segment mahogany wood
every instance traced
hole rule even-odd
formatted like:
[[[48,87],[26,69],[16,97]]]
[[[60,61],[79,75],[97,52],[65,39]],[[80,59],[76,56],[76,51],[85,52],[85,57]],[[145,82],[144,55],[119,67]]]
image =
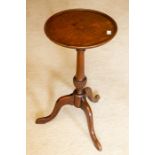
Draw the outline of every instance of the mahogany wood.
[[[103,13],[97,11],[85,9],[73,9],[71,10],[66,10],[58,13],[54,15],[48,19],[45,25],[45,32],[49,39],[58,44],[65,47],[72,48],[76,49],[77,53],[77,58],[76,73],[73,79],[73,84],[74,82],[75,89],[72,94],[61,97],[57,100],[55,106],[53,110],[49,115],[45,117],[39,118],[36,121],[37,124],[42,124],[46,123],[55,118],[58,113],[63,106],[68,104],[73,105],[78,108],[81,108],[84,112],[87,118],[89,132],[93,142],[96,148],[101,151],[102,147],[96,136],[94,128],[93,119],[93,114],[91,109],[86,99],[87,98],[93,102],[97,102],[100,98],[98,94],[94,96],[91,87],[85,87],[87,80],[85,75],[84,56],[85,50],[88,48],[95,47],[103,44],[112,39],[116,33],[117,29],[117,26],[114,20],[109,16]]]
[[[84,87],[84,91],[89,100],[95,103],[96,101],[97,103],[100,98],[100,96],[98,95],[93,96],[93,93],[91,88],[90,87],[86,87],[85,89]]]
[[[78,81],[82,81],[85,77],[84,72],[84,51],[86,50],[82,49],[77,49],[77,58],[76,73],[76,78]]]
[[[82,104],[81,107],[84,111],[86,115],[88,124],[88,128],[93,142],[96,148],[100,151],[102,150],[102,147],[96,136],[94,128],[93,119],[93,114],[91,109],[89,105],[86,100],[87,99],[84,99]]]
[[[72,10],[67,10],[59,12],[50,17],[47,21],[44,28],[46,34],[49,39],[58,44],[65,47],[77,49],[86,49],[102,45],[104,44],[110,40],[114,37],[117,31],[117,25],[115,21],[111,17],[104,13],[98,11],[86,9],[70,9]]]
[[[74,105],[74,98],[73,94],[69,95],[68,95],[60,97],[56,102],[55,106],[51,114],[45,117],[39,118],[36,120],[37,125],[38,124],[42,124],[46,123],[56,117],[56,116],[62,107],[67,104]]]

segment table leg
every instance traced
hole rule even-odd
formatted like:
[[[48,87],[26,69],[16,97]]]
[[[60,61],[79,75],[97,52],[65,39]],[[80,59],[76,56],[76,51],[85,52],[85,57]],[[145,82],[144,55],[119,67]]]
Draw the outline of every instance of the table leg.
[[[74,105],[74,98],[73,94],[68,95],[64,96],[63,96],[59,98],[56,102],[55,106],[51,114],[45,117],[39,118],[36,120],[37,125],[38,124],[42,124],[46,123],[50,121],[54,118],[55,118],[59,111],[60,111],[61,107],[68,104],[73,105]]]
[[[85,87],[84,90],[85,94],[88,98],[90,101],[95,102],[99,102],[97,101],[101,98],[99,97],[101,96],[97,95],[94,96],[91,88],[89,87]]]
[[[87,118],[88,126],[90,134],[91,137],[94,144],[96,148],[100,151],[102,150],[102,147],[96,136],[94,128],[93,119],[93,114],[91,109],[89,105],[86,100],[87,99],[83,99],[83,101],[81,105],[81,107],[84,111]]]

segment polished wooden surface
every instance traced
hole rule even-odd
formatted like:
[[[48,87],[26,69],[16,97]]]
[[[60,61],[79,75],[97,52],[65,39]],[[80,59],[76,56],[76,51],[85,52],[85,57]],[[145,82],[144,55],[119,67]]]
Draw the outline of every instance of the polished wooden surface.
[[[66,10],[58,13],[50,17],[47,21],[45,25],[45,32],[49,39],[60,45],[70,48],[89,48],[101,45],[112,39],[116,33],[117,29],[117,26],[115,21],[109,16],[105,14],[98,11],[91,10],[85,9],[74,9],[70,10]]]
[[[89,133],[96,148],[100,151],[102,150],[102,147],[99,141],[96,136],[94,128],[93,119],[93,114],[91,109],[88,103],[87,102],[86,98],[93,102],[97,102],[99,99],[99,95],[96,95],[94,96],[91,88],[89,87],[85,87],[87,80],[87,79],[84,72],[84,54],[85,50],[83,49],[77,49],[77,64],[76,73],[73,79],[73,84],[74,82],[75,89],[72,94],[60,97],[56,102],[55,106],[51,114],[45,117],[39,118],[36,121],[37,124],[43,124],[48,122],[52,120],[58,113],[63,106],[68,104],[73,105],[78,108],[84,109],[83,110],[86,115],[88,124]]]
[[[85,76],[84,69],[84,54],[85,50],[83,49],[77,49],[77,58],[76,73],[76,77],[78,81],[82,81],[83,80]]]
[[[117,29],[116,23],[112,18],[105,14],[97,11],[82,9],[74,9],[60,12],[56,14],[49,18],[45,25],[45,33],[51,40],[60,45],[71,48],[75,48],[77,52],[77,59],[76,72],[73,81],[75,88],[72,94],[60,97],[56,102],[55,106],[53,110],[49,115],[45,117],[39,118],[36,121],[37,124],[42,124],[46,123],[55,118],[58,113],[63,106],[69,104],[82,109],[86,115],[90,135],[95,146],[101,152],[102,147],[99,141],[96,136],[94,128],[93,119],[93,114],[91,109],[87,101],[87,97],[91,102],[97,102],[100,98],[98,94],[94,96],[91,87],[85,87],[87,80],[85,73],[85,60],[84,58],[86,49],[89,48],[98,46],[112,39],[116,33]]]

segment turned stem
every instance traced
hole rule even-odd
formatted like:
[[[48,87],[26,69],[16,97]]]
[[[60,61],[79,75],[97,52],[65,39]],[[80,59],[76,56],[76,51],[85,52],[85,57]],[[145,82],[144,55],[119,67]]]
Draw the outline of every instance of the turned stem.
[[[85,78],[84,65],[84,55],[85,49],[77,49],[77,58],[76,73],[76,79],[77,81],[81,81]]]

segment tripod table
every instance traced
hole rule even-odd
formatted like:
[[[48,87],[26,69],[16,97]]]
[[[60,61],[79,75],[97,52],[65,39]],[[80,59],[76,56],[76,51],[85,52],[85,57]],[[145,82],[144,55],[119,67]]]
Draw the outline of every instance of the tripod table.
[[[97,149],[101,151],[102,147],[96,136],[94,129],[93,120],[93,114],[91,109],[87,101],[87,97],[91,102],[97,102],[100,98],[98,94],[94,96],[90,87],[85,87],[87,80],[84,69],[84,56],[86,49],[96,47],[102,45],[112,39],[115,35],[117,31],[117,26],[115,21],[111,17],[104,13],[98,11],[86,9],[72,9],[59,12],[50,17],[47,21],[44,28],[46,34],[49,39],[57,44],[68,48],[72,48],[76,50],[77,54],[77,60],[76,73],[73,79],[73,82],[75,86],[75,90],[71,94],[60,97],[56,102],[55,106],[51,114],[45,117],[39,118],[36,121],[37,124],[41,124],[46,123],[53,119],[58,113],[61,108],[62,107],[67,104],[73,105],[78,108],[81,108],[84,112],[86,114],[90,135],[94,144]],[[93,53],[96,54],[98,53]]]

